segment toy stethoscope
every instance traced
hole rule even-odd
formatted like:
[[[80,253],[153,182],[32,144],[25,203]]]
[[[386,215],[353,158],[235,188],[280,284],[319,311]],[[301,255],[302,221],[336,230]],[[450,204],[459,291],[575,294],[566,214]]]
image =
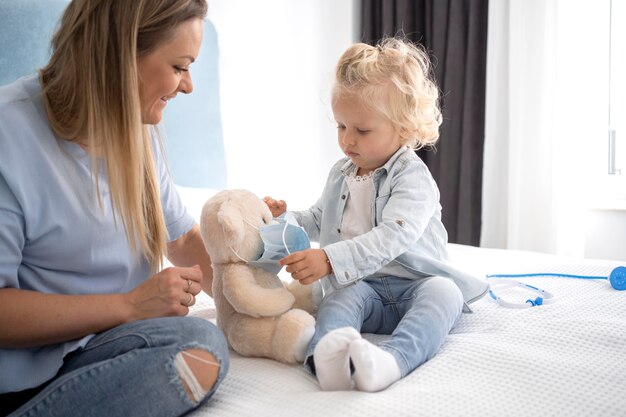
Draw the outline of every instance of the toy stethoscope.
[[[537,287],[514,280],[505,279],[492,282],[490,284],[490,288],[488,292],[491,298],[503,307],[519,309],[522,309],[554,303],[555,299],[553,294]],[[527,299],[524,303],[520,303],[508,301],[497,295],[494,291],[496,289],[512,288],[514,287],[519,287],[538,295],[537,297]]]
[[[536,277],[544,277],[548,276],[564,278],[571,278],[595,280],[608,280],[612,288],[621,291],[626,290],[626,267],[620,266],[613,269],[609,276],[596,276],[578,275],[558,273],[541,273],[519,274],[494,274],[485,276],[488,278],[503,278],[505,279],[490,282],[489,294],[491,298],[503,307],[521,309],[544,305],[554,303],[555,299],[553,294],[537,287],[517,281],[511,278]],[[514,288],[512,287],[518,287],[529,291],[539,296],[527,299],[524,303],[516,303],[505,300],[494,292],[494,289]]]

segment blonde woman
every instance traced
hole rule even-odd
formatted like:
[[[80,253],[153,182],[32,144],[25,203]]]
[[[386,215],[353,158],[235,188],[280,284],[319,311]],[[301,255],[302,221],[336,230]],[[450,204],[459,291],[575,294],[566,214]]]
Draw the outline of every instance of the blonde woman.
[[[401,39],[388,39],[376,46],[356,44],[346,50],[337,64],[335,85],[332,94],[332,109],[337,125],[339,147],[346,156],[332,167],[321,197],[310,210],[293,213],[312,238],[319,240],[321,249],[310,249],[294,253],[281,260],[293,278],[304,284],[312,284],[322,278],[323,297],[317,312],[316,330],[307,352],[307,364],[315,374],[322,390],[341,390],[380,391],[407,375],[425,361],[433,357],[460,316],[465,304],[482,297],[487,292],[487,283],[457,270],[447,262],[447,233],[442,223],[438,188],[427,167],[413,150],[434,144],[438,138],[441,115],[438,105],[438,91],[431,77],[428,56],[419,48]],[[266,202],[275,216],[286,210],[286,203],[267,197]],[[392,335],[388,340],[375,344],[361,337],[361,332]]]
[[[190,70],[202,42],[202,22],[207,10],[206,0],[73,0],[68,6],[53,40],[51,60],[35,77],[27,77],[0,88],[0,336],[0,414],[50,416],[180,416],[209,399],[228,370],[228,350],[223,335],[208,321],[185,316],[202,288],[211,295],[212,269],[196,224],[181,203],[165,167],[155,127],[170,99],[193,92]],[[175,267],[162,269],[162,259],[167,258]]]

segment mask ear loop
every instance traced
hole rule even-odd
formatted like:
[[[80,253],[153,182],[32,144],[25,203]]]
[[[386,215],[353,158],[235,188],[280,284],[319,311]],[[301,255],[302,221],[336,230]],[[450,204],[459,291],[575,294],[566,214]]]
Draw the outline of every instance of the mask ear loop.
[[[291,253],[288,248],[287,246],[285,234],[286,234],[286,230],[288,225],[288,222],[285,222],[282,233],[282,239],[286,252],[287,250],[288,255],[292,254]]]
[[[249,263],[249,261],[240,256],[232,247],[233,246],[228,246],[228,247],[233,253],[236,256],[241,260],[246,263]]]
[[[242,257],[229,245],[228,248],[241,260],[246,263],[249,263],[249,260],[247,260]],[[246,220],[247,219],[243,219],[244,223],[248,224],[251,227],[257,230],[259,230],[259,228]]]
[[[248,225],[257,230],[259,230],[259,227],[256,226],[249,222],[245,219],[243,219],[244,223],[248,224]]]

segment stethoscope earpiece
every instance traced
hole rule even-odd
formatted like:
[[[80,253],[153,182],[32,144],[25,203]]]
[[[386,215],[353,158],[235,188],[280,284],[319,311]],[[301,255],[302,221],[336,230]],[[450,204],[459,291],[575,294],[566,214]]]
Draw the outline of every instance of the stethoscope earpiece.
[[[514,280],[505,279],[490,283],[489,296],[499,304],[505,307],[510,308],[523,309],[553,303],[555,300],[553,295],[549,292],[530,285]],[[514,287],[519,287],[537,294],[540,296],[533,299],[528,299],[523,303],[517,303],[508,301],[495,294],[494,289],[497,288],[511,288]]]

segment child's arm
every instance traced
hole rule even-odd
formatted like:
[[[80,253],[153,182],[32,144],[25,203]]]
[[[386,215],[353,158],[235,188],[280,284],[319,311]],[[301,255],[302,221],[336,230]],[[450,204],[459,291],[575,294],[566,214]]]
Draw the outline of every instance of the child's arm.
[[[321,249],[309,249],[301,251],[295,252],[280,260],[279,264],[286,267],[286,271],[291,274],[292,278],[299,281],[303,285],[311,284],[323,277],[332,273],[332,268],[325,251]]]
[[[286,212],[287,206],[286,202],[283,200],[276,200],[271,197],[267,196],[263,198],[263,200],[270,210],[274,218],[278,217]]]
[[[322,199],[321,197],[316,203],[307,210],[301,211],[290,211],[296,219],[299,225],[303,227],[307,233],[311,241],[317,242],[319,238],[321,224],[322,210],[320,202]],[[271,197],[265,197],[263,200],[272,213],[273,217],[278,217],[287,211],[287,203],[283,200],[276,200]]]

